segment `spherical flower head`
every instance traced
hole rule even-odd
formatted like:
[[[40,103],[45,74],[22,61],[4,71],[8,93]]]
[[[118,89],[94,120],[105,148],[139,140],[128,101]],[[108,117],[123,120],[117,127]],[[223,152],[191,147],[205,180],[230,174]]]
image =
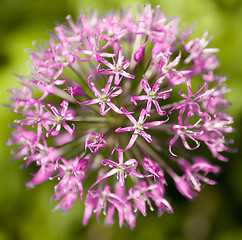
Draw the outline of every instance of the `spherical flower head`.
[[[234,130],[231,126],[233,119],[224,111],[230,104],[225,99],[225,95],[228,91],[225,84],[226,77],[216,74],[215,70],[220,65],[216,54],[219,50],[208,46],[212,40],[206,31],[201,38],[191,39],[195,27],[181,28],[180,18],[166,18],[159,7],[153,8],[149,4],[137,8],[137,17],[132,17],[131,10],[124,11],[120,14],[113,12],[100,17],[96,12],[88,16],[81,12],[76,22],[68,15],[66,23],[57,25],[48,42],[39,46],[34,42],[36,49],[28,50],[31,62],[29,75],[19,78],[24,88],[8,90],[11,95],[9,108],[18,114],[11,137],[7,144],[11,146],[18,145],[12,151],[14,160],[21,158],[25,161],[23,166],[36,165],[38,170],[27,184],[30,189],[45,181],[50,180],[55,184],[52,199],[59,202],[55,208],[67,212],[71,209],[76,200],[85,198],[85,207],[83,221],[84,226],[96,212],[97,221],[102,213],[106,216],[105,224],[113,224],[116,214],[119,219],[119,226],[127,225],[133,230],[138,214],[147,215],[147,206],[153,211],[157,210],[159,216],[166,212],[174,213],[166,195],[167,176],[174,180],[177,190],[189,199],[193,199],[205,184],[216,184],[208,174],[218,174],[219,168],[212,163],[217,160],[228,161],[223,152],[229,150],[229,140],[225,137]],[[201,147],[207,147],[214,159],[206,159],[198,153]]]

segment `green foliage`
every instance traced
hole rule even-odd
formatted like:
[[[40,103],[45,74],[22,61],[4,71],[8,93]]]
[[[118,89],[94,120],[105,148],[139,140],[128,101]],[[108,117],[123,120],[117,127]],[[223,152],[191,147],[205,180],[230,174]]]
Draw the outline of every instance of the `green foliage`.
[[[10,154],[10,148],[5,145],[11,131],[7,126],[14,121],[15,115],[2,105],[7,103],[8,94],[5,89],[18,87],[17,78],[12,74],[16,73],[24,75],[28,70],[26,63],[29,57],[23,50],[31,47],[32,40],[48,39],[47,30],[53,30],[55,21],[64,22],[67,14],[72,14],[73,20],[77,16],[79,7],[85,11],[89,8],[98,9],[101,14],[111,10],[118,10],[122,5],[125,9],[129,6],[134,8],[137,2],[130,0],[93,0],[89,1],[73,0],[20,0],[1,0],[0,5],[0,101],[0,124],[1,128],[0,143],[1,158],[0,163],[0,184],[1,188],[0,201],[0,240],[21,239],[28,240],[49,239],[53,240],[76,239],[125,239],[167,239],[172,240],[193,239],[211,239],[215,240],[242,239],[241,224],[242,226],[242,202],[241,153],[230,154],[230,164],[222,164],[224,171],[218,180],[219,185],[211,187],[207,186],[194,202],[188,202],[176,193],[172,193],[177,198],[177,202],[173,203],[174,215],[164,215],[158,220],[154,213],[146,218],[139,216],[136,228],[132,231],[128,228],[119,229],[118,224],[111,227],[104,226],[102,222],[98,225],[92,218],[88,227],[82,227],[82,219],[83,203],[79,200],[66,216],[60,212],[52,212],[54,204],[50,205],[49,200],[54,191],[52,182],[43,184],[29,191],[25,189],[25,183],[31,179],[30,170],[26,169],[19,170],[21,160],[9,164]],[[234,127],[239,130],[232,136],[235,140],[234,148],[239,148],[239,136],[241,132],[242,100],[241,96],[242,84],[241,78],[242,74],[241,62],[242,50],[241,45],[242,33],[241,29],[242,23],[242,0],[156,0],[151,2],[154,6],[159,4],[167,16],[182,16],[182,21],[190,25],[196,22],[198,27],[194,35],[201,37],[204,31],[208,30],[214,39],[211,45],[218,47],[222,52],[218,54],[221,61],[219,72],[228,76],[227,84],[233,90],[227,97],[233,104],[229,111],[235,119]],[[147,2],[143,0],[138,2],[143,4]]]

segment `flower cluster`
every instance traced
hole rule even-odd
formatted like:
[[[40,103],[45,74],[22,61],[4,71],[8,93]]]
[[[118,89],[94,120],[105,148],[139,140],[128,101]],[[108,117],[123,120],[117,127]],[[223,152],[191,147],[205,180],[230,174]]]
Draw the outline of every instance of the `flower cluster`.
[[[75,23],[68,15],[66,24],[57,25],[48,42],[40,45],[34,44],[36,50],[28,50],[31,62],[28,76],[18,76],[23,88],[9,90],[11,97],[9,107],[20,116],[11,126],[15,128],[7,145],[18,145],[13,151],[13,160],[23,158],[24,166],[35,165],[39,169],[27,184],[30,189],[47,180],[51,180],[56,183],[52,199],[59,202],[55,208],[67,212],[78,198],[85,196],[85,207],[83,225],[87,224],[91,216],[95,213],[98,221],[102,211],[106,215],[105,222],[111,225],[114,221],[114,216],[117,211],[120,226],[125,224],[134,229],[138,214],[147,215],[147,207],[152,211],[157,207],[159,216],[166,212],[174,212],[166,196],[167,178],[173,180],[179,192],[191,200],[205,184],[216,184],[206,175],[219,172],[219,168],[200,155],[207,148],[213,157],[224,162],[228,159],[221,153],[227,151],[229,141],[224,138],[233,130],[230,125],[234,120],[223,111],[230,105],[223,97],[227,92],[224,76],[214,74],[219,64],[216,54],[219,50],[215,48],[207,48],[212,40],[206,31],[202,38],[190,39],[195,27],[182,28],[179,24],[179,18],[166,18],[158,7],[152,9],[150,5],[137,8],[136,18],[132,16],[130,8],[120,15],[113,13],[99,17],[95,11],[88,16],[81,12]]]

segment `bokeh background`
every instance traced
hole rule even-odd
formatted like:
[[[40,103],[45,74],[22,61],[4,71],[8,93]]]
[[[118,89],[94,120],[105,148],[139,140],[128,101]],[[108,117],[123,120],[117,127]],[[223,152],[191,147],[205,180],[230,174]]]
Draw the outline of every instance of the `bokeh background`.
[[[233,148],[238,148],[237,153],[227,153],[230,159],[229,163],[218,163],[223,169],[216,186],[206,186],[195,200],[191,202],[178,194],[171,192],[173,199],[172,204],[175,214],[164,214],[161,218],[157,218],[157,212],[149,213],[149,217],[138,216],[136,227],[133,231],[126,227],[119,229],[117,224],[111,227],[96,223],[94,216],[87,227],[82,226],[83,203],[79,200],[71,211],[66,215],[58,211],[52,212],[55,204],[50,204],[50,198],[53,193],[53,187],[51,183],[44,183],[31,190],[26,189],[25,184],[31,177],[28,169],[19,169],[22,161],[8,162],[11,156],[10,148],[6,146],[6,142],[10,135],[11,130],[7,125],[15,120],[15,115],[2,105],[6,103],[9,96],[6,89],[19,87],[15,73],[25,75],[29,69],[26,64],[28,56],[23,49],[30,48],[33,40],[48,39],[47,30],[53,30],[56,21],[65,23],[65,17],[70,14],[75,18],[78,14],[79,7],[86,11],[88,7],[96,9],[102,14],[112,9],[119,10],[122,5],[126,8],[130,5],[134,8],[138,1],[126,0],[93,0],[87,1],[75,0],[0,0],[0,142],[0,240],[61,240],[96,239],[100,240],[111,239],[132,239],[203,240],[207,239],[218,240],[242,240],[242,158],[240,150],[241,145],[242,105],[242,0],[160,0],[148,1],[154,6],[159,4],[167,16],[182,16],[182,21],[190,25],[196,22],[197,26],[194,36],[201,37],[204,31],[208,30],[214,39],[211,45],[220,48],[219,56],[221,63],[220,71],[228,76],[227,85],[233,90],[226,96],[232,103],[229,113],[235,118],[234,125],[236,132],[230,135],[234,140]],[[144,5],[147,1],[139,1]]]

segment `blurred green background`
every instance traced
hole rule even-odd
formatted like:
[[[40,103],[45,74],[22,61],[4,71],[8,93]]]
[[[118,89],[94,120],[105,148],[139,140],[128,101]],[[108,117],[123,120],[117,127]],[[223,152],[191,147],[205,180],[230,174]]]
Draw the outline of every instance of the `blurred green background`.
[[[205,187],[197,198],[191,202],[177,194],[173,194],[173,199],[171,203],[174,209],[175,214],[164,214],[161,218],[157,218],[157,212],[149,213],[147,217],[138,216],[136,227],[132,232],[129,228],[124,227],[120,230],[117,224],[111,227],[104,226],[102,222],[98,225],[94,216],[87,227],[82,227],[82,208],[83,204],[79,199],[71,211],[66,215],[58,211],[52,212],[55,204],[50,205],[49,200],[53,193],[52,183],[44,183],[31,190],[26,190],[25,183],[30,180],[29,169],[20,170],[21,160],[9,164],[10,154],[10,148],[6,147],[6,142],[10,135],[11,129],[8,128],[8,124],[14,121],[16,115],[1,105],[0,110],[0,198],[0,240],[33,240],[96,239],[100,240],[111,239],[129,239],[202,240],[208,239],[219,240],[242,240],[242,161],[240,152],[227,154],[231,160],[227,163],[217,163],[222,166],[223,171],[218,180],[218,185]],[[85,10],[89,7],[99,9],[99,13],[103,13],[113,9],[120,9],[121,5],[126,8],[130,5],[134,8],[137,1],[127,0],[92,0],[88,1],[74,0],[0,0],[0,104],[6,103],[9,96],[5,89],[18,87],[17,78],[13,77],[15,73],[25,75],[28,70],[26,63],[29,57],[23,50],[30,47],[33,40],[48,39],[47,30],[53,30],[56,21],[63,23],[67,14],[71,14],[75,18],[78,14],[79,7]],[[233,104],[229,111],[235,119],[234,125],[236,132],[229,136],[235,140],[233,147],[239,150],[242,119],[242,46],[242,0],[162,0],[158,1],[149,1],[154,6],[159,4],[167,16],[182,16],[182,21],[190,25],[196,21],[197,27],[194,36],[201,37],[204,31],[208,30],[214,39],[211,45],[220,48],[219,56],[221,63],[220,71],[228,77],[227,86],[233,90],[226,96]],[[147,1],[138,1],[143,4]]]

